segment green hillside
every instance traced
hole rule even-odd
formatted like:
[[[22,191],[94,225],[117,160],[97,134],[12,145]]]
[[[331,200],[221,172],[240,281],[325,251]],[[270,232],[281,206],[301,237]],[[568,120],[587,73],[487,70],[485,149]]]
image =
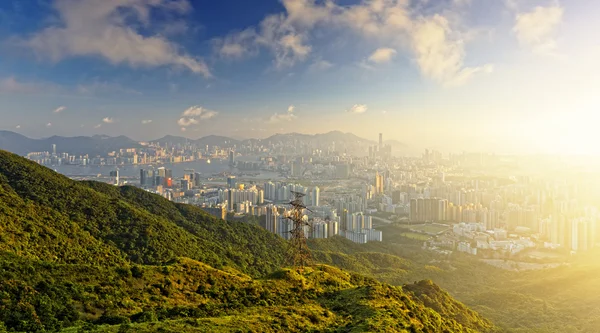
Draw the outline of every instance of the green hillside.
[[[405,290],[410,291],[422,300],[425,304],[445,315],[459,314],[468,315],[469,311],[463,309],[461,304],[445,304],[442,310],[439,306],[442,302],[427,295],[427,291],[438,286],[449,292],[451,296],[490,320],[504,332],[533,333],[556,333],[567,332],[594,333],[600,330],[600,300],[597,296],[600,292],[600,249],[570,258],[568,264],[557,268],[517,272],[505,270],[483,263],[477,257],[458,253],[445,257],[421,249],[422,243],[402,236],[406,229],[399,224],[377,227],[384,232],[385,242],[372,242],[365,244],[357,244],[340,237],[312,240],[309,244],[319,262],[336,266],[347,270],[374,277],[380,281],[396,285],[405,285]],[[426,281],[414,282],[431,279],[437,285],[429,285]],[[461,317],[453,317],[459,321]]]
[[[261,332],[297,331],[356,332],[469,332],[494,330],[489,322],[466,308],[439,289],[431,288],[425,293],[442,304],[425,304],[422,294],[417,294],[407,286],[395,287],[329,266],[317,265],[300,271],[282,268],[285,243],[282,239],[253,224],[217,220],[194,206],[176,204],[134,187],[117,187],[95,182],[76,182],[10,153],[0,151],[0,330],[31,332],[43,331],[172,332],[238,331]],[[399,260],[386,256],[372,254],[383,262]],[[464,310],[464,316],[455,313]]]
[[[160,197],[132,187],[116,187],[96,182],[76,182],[31,162],[6,152],[0,152],[0,196],[2,200],[0,222],[3,240],[0,248],[31,258],[48,260],[59,263],[122,263],[126,261],[141,264],[163,264],[176,257],[188,257],[219,268],[229,266],[254,276],[264,275],[280,267],[283,261],[284,243],[280,238],[256,226],[247,224],[231,223],[216,219],[193,206],[175,204]]]

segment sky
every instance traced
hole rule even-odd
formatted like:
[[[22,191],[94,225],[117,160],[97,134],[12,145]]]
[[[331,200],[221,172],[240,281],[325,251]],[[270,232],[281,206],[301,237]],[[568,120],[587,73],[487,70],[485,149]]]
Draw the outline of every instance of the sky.
[[[455,151],[600,153],[599,135],[595,125],[600,103],[600,38],[594,32],[600,31],[600,2],[588,0],[252,0],[6,0],[0,2],[0,130],[11,130],[32,137],[91,135],[125,135],[138,140],[152,140],[168,134],[196,138],[212,134],[244,138],[260,138],[287,132],[317,133],[340,130],[376,140],[378,133],[409,145]]]

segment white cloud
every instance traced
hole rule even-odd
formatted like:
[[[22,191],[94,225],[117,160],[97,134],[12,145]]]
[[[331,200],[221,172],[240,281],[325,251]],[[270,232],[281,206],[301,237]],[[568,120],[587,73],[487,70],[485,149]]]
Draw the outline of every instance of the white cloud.
[[[194,118],[180,118],[177,123],[178,123],[178,125],[182,127],[186,127],[192,125],[198,124],[200,122]]]
[[[363,104],[354,104],[350,109],[345,112],[347,112],[355,114],[360,114],[365,113],[368,109],[367,105]]]
[[[181,131],[184,132],[187,130],[185,127],[181,127]]]
[[[449,86],[453,86],[466,83],[475,73],[484,72],[490,72],[491,65],[486,65],[482,67],[465,67],[464,62],[465,56],[464,41],[461,37],[461,34],[456,32],[450,27],[450,22],[443,16],[437,14],[432,17],[426,18],[421,18],[415,25],[412,36],[412,47],[416,57],[416,61],[422,73],[426,76],[441,84]]]
[[[159,10],[163,12],[173,12],[184,13],[192,9],[186,0],[114,0],[108,1],[86,0],[56,0],[54,7],[59,15],[60,23],[43,29],[24,42],[41,57],[48,57],[54,61],[59,61],[65,58],[75,56],[99,56],[114,64],[127,64],[133,67],[146,67],[171,66],[183,68],[206,77],[211,77],[211,72],[204,61],[181,52],[179,46],[160,35],[153,35],[141,34],[130,24],[133,20],[147,29],[150,25],[150,10]]]
[[[16,129],[20,129],[21,127],[21,125],[16,125],[15,127]]]
[[[546,7],[537,6],[532,11],[524,13],[517,13],[515,23],[513,30],[516,35],[519,42],[522,46],[532,49],[534,52],[545,54],[551,53],[557,48],[556,35],[558,28],[562,21],[564,10],[557,4]]]
[[[61,106],[57,108],[52,112],[55,113],[59,113],[67,109],[66,108],[65,106]]]
[[[219,112],[210,110],[200,106],[192,106],[184,111],[181,116],[188,117],[198,117],[203,120],[210,119],[211,119],[217,116]]]
[[[213,41],[215,49],[220,56],[227,58],[241,58],[247,55],[254,55],[258,52],[258,48],[256,42],[257,35],[255,29],[251,28],[239,32],[230,34],[223,38],[216,39]]]
[[[294,113],[295,109],[295,105],[290,105],[288,108],[286,113],[276,113],[272,115],[269,119],[269,123],[273,124],[281,122],[284,122],[291,121],[298,118],[299,117],[295,114]]]
[[[379,63],[383,63],[390,62],[392,58],[396,55],[397,51],[395,49],[386,47],[384,48],[380,48],[376,50],[369,56],[368,60],[371,62],[379,64]]]
[[[145,125],[148,124],[152,123],[154,121],[152,120],[148,119],[146,120],[142,120],[141,123]]]
[[[216,117],[219,113],[219,112],[207,109],[203,107],[196,105],[197,106],[192,106],[187,109],[182,113],[180,118],[177,123],[183,128],[193,125],[197,125],[201,122],[198,120],[208,120]]]
[[[102,119],[103,122],[107,124],[110,124],[115,122],[115,119],[111,117],[106,117]]]
[[[473,36],[473,30],[467,27],[460,19],[462,8],[469,4],[470,0],[453,0],[431,7],[425,14],[421,9],[425,6],[427,1],[391,0],[362,0],[359,4],[347,5],[340,5],[333,1],[299,0],[281,0],[285,8],[285,13],[267,16],[257,27],[230,35],[223,40],[232,42],[220,42],[221,54],[227,53],[239,56],[257,51],[256,46],[264,46],[272,51],[276,68],[286,68],[308,59],[313,50],[311,43],[311,37],[323,35],[323,31],[341,33],[353,32],[373,43],[382,45],[368,59],[358,63],[361,67],[372,69],[370,64],[388,62],[401,50],[409,52],[417,64],[423,76],[445,85],[455,85],[459,82],[465,83],[476,73],[486,72],[489,66],[466,67],[464,63],[466,58],[465,43]],[[311,71],[326,69],[331,65],[326,62],[314,62],[308,67]],[[320,29],[318,33],[313,33],[314,29]]]
[[[98,124],[94,126],[94,129],[97,129],[101,127],[102,125],[103,124]]]
[[[312,50],[312,47],[306,43],[308,38],[305,33],[298,33],[295,27],[289,23],[284,15],[271,15],[264,19],[260,24],[260,33],[257,35],[256,44],[269,48],[275,57],[274,61],[275,67],[279,69],[294,66],[297,62],[304,61]]]
[[[277,123],[282,122],[291,121],[298,118],[295,114],[291,113],[282,113],[284,114],[274,113],[269,119],[269,123]]]
[[[233,58],[240,58],[247,55],[255,55],[261,46],[270,50],[274,56],[274,64],[275,68],[280,69],[287,68],[307,59],[312,50],[311,46],[307,44],[308,37],[306,31],[300,32],[283,13],[279,15],[270,15],[263,19],[256,28],[252,27],[240,32],[232,33],[224,38],[214,40],[214,46],[218,54],[224,57]]]
[[[51,127],[52,125],[52,123],[48,123],[47,122],[46,127]]]

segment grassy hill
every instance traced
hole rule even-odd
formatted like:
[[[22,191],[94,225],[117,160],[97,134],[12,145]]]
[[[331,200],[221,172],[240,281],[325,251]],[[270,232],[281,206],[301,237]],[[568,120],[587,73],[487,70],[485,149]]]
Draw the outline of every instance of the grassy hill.
[[[215,267],[229,266],[254,276],[264,275],[280,267],[283,262],[284,243],[282,239],[257,226],[248,224],[230,223],[214,218],[196,207],[176,204],[157,196],[133,187],[117,187],[95,182],[75,182],[48,169],[9,153],[0,151],[0,229],[3,238],[0,248],[34,259],[50,260],[59,263],[86,263],[111,264],[128,261],[140,264],[161,264],[178,257],[187,257],[201,261]]]
[[[362,245],[353,243],[341,237],[313,240],[309,244],[316,259],[321,263],[333,265],[347,270],[374,277],[380,281],[396,285],[405,285],[405,291],[410,291],[426,305],[447,316],[456,313],[461,315],[453,318],[460,322],[460,316],[468,315],[469,310],[446,303],[443,308],[438,307],[442,302],[428,295],[429,290],[441,287],[467,306],[492,321],[501,331],[522,333],[597,332],[600,324],[600,300],[597,295],[600,291],[600,263],[597,258],[600,254],[600,249],[570,258],[568,264],[557,268],[518,272],[504,270],[481,262],[477,257],[458,253],[445,257],[421,249],[422,243],[402,236],[406,229],[400,225],[378,226],[385,234],[384,242],[373,242]],[[436,283],[430,286],[427,281],[415,282],[430,279]]]
[[[237,331],[263,332],[274,331],[303,332],[307,331],[342,332],[463,332],[490,331],[494,329],[489,322],[466,308],[437,287],[418,292],[408,286],[396,287],[330,266],[319,265],[301,270],[283,268],[284,240],[253,224],[217,220],[194,206],[176,204],[134,187],[117,187],[95,182],[76,182],[10,153],[0,151],[0,330],[28,332],[47,331],[174,332]],[[397,264],[399,259],[377,253],[368,255],[370,261],[377,260],[382,264]],[[438,301],[429,305],[423,295]]]

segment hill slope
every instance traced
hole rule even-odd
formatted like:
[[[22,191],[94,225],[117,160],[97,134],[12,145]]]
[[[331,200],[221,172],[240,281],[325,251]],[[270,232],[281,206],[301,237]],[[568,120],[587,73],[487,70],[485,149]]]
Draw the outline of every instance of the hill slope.
[[[73,181],[48,169],[9,153],[0,151],[0,194],[5,199],[0,204],[0,211],[6,211],[0,219],[7,241],[0,243],[0,247],[31,257],[63,263],[88,263],[95,260],[110,263],[125,260],[141,264],[163,264],[177,257],[188,257],[217,267],[230,266],[252,275],[263,275],[280,267],[283,259],[284,245],[282,239],[257,226],[219,220],[192,206],[177,204],[134,187],[116,187],[101,183]],[[87,249],[72,244],[88,242],[103,250],[105,255],[83,255]],[[53,240],[55,259],[45,256],[39,244],[48,244],[48,239]],[[66,255],[67,251],[79,251],[80,255]]]
[[[84,331],[95,329],[107,331],[178,331],[292,331],[468,332],[493,330],[492,324],[452,299],[438,288],[429,288],[418,294],[328,266],[309,267],[301,271],[282,269],[285,245],[282,239],[255,225],[217,220],[196,207],[177,204],[133,187],[117,187],[94,182],[76,182],[10,153],[0,151],[0,332],[5,328],[17,331],[56,331],[66,327],[78,326]],[[439,302],[429,305],[423,302],[423,294]]]

